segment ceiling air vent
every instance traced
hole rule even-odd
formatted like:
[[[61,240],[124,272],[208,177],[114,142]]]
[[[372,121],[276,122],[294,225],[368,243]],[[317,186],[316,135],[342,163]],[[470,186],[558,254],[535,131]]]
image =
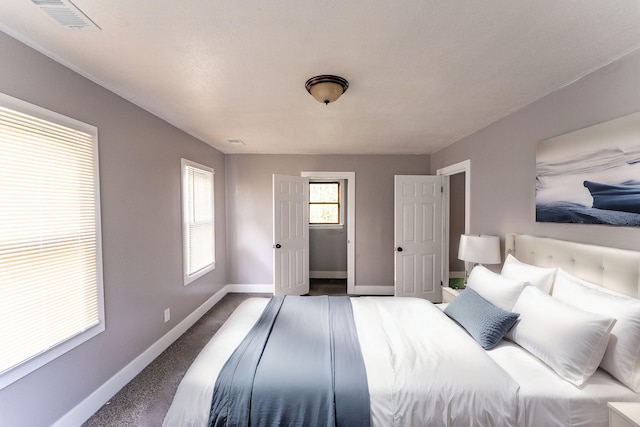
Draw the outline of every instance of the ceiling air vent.
[[[100,30],[100,28],[85,14],[69,0],[30,0],[39,7],[59,24],[67,29],[80,30]]]

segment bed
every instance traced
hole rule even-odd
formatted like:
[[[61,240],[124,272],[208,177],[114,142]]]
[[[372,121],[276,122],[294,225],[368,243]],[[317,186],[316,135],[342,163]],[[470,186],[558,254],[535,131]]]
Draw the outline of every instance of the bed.
[[[503,292],[494,302],[498,306],[515,302],[513,308],[523,312],[503,339],[499,339],[486,351],[474,334],[475,325],[463,330],[466,319],[458,317],[455,322],[449,316],[457,311],[468,314],[464,304],[474,293],[495,292],[496,286],[483,288],[482,273],[494,281],[503,279],[475,268],[472,291],[464,291],[449,307],[414,298],[379,297],[351,297],[353,317],[366,372],[370,402],[370,421],[372,426],[411,426],[415,425],[444,426],[606,426],[608,421],[607,401],[640,401],[640,394],[634,386],[640,387],[640,349],[633,340],[640,337],[640,321],[636,316],[640,311],[640,253],[530,236],[510,234],[505,237],[505,284],[508,280],[507,273],[536,272],[530,281],[506,300]],[[268,302],[268,298],[251,298],[242,303],[204,348],[183,378],[163,423],[166,426],[207,426],[215,382],[224,364],[255,324]],[[588,361],[592,366],[594,357],[598,358],[591,375],[557,363],[566,351],[579,358],[588,353],[577,348],[590,342],[591,335],[574,343],[556,343],[565,350],[532,355],[549,344],[536,345],[536,331],[526,334],[532,324],[554,321],[552,314],[561,304],[563,311],[567,301],[575,299],[575,304],[593,304],[593,296],[600,298],[600,287],[604,300],[623,301],[628,318],[606,321],[606,315],[570,308],[579,315],[576,327],[582,328],[582,315],[598,324],[600,335],[596,336],[603,355],[591,357]],[[551,305],[544,316],[537,317],[524,297],[525,291]],[[610,353],[610,346],[619,342],[636,355],[623,354],[630,362],[619,363],[618,353]],[[578,291],[567,294],[566,289],[583,286],[598,286],[597,290],[586,288],[583,298]],[[553,293],[553,285],[563,280],[557,287],[557,298],[545,294],[539,287]],[[559,323],[559,329],[572,327],[572,317]],[[553,279],[538,273],[553,270]],[[564,270],[559,279],[556,268]],[[500,313],[511,313],[497,306]]]

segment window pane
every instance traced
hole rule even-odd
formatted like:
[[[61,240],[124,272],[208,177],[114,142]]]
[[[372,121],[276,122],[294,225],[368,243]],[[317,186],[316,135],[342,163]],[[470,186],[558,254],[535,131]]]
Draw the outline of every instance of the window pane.
[[[313,203],[323,202],[326,203],[339,203],[339,184],[334,182],[332,183],[310,183],[310,202]]]
[[[99,202],[97,168],[97,134],[95,128],[71,123],[71,119],[57,117],[54,113],[47,112],[55,121],[50,121],[1,106],[0,112],[0,230],[0,337],[3,347],[0,351],[0,373],[9,373],[14,368],[24,371],[41,366],[72,339],[76,341],[102,328],[102,282],[99,247]],[[35,115],[45,114],[31,105]],[[66,125],[86,127],[86,132]]]
[[[212,197],[213,193],[213,174],[209,172],[194,168],[189,168],[192,174],[193,196],[193,214],[192,221],[196,223],[207,222],[211,222],[213,215],[212,209],[213,205]]]
[[[310,204],[310,223],[315,224],[339,224],[339,209],[337,204]]]
[[[214,268],[215,264],[214,196],[214,173],[211,168],[183,159],[183,211],[184,247],[183,251],[184,263],[184,279],[185,285]]]

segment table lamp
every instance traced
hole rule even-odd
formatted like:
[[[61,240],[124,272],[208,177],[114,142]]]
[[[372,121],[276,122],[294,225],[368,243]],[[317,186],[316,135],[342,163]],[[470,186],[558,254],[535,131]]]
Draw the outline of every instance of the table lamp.
[[[501,263],[500,244],[499,236],[479,235],[466,235],[464,234],[460,236],[458,259],[465,261],[465,287],[467,282],[469,271],[467,268],[467,263],[475,264],[497,264]]]

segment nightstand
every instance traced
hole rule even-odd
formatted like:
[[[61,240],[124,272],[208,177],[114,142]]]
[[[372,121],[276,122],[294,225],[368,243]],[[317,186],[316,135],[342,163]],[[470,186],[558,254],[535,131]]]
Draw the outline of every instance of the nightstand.
[[[609,427],[640,427],[640,403],[632,402],[608,402],[609,412]]]
[[[452,301],[455,297],[459,295],[460,291],[458,289],[454,289],[449,287],[442,287],[442,297],[443,303],[448,303]]]

